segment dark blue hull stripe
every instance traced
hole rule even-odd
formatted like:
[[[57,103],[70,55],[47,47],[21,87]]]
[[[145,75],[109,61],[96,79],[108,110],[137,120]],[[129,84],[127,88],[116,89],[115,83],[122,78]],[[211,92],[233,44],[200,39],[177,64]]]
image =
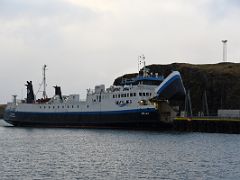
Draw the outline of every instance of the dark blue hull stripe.
[[[99,114],[103,115],[107,115],[116,114],[114,115],[120,114],[137,113],[142,112],[140,113],[156,112],[157,110],[153,108],[150,108],[146,109],[138,109],[130,110],[114,111],[102,111],[86,112],[16,112],[16,115],[24,114],[27,115],[41,115],[45,116],[54,115],[99,115]]]
[[[98,112],[86,113],[87,112],[69,113],[30,113],[16,112],[14,116],[12,112],[6,112],[5,117],[5,121],[16,126],[40,126],[63,127],[107,127],[142,128],[162,128],[166,126],[166,124],[160,121],[160,113],[156,109],[150,108],[148,109],[139,109],[123,111]]]

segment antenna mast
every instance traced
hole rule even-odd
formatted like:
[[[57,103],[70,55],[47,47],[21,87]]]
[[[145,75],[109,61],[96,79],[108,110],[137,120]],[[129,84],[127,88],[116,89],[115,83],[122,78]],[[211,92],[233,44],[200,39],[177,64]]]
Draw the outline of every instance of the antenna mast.
[[[45,63],[43,66],[43,98],[46,99],[47,98],[46,89],[46,69],[47,65]]]
[[[145,63],[145,58],[144,54],[140,56],[138,56],[138,77],[140,74],[140,67],[143,63],[143,71],[145,71],[146,61]]]

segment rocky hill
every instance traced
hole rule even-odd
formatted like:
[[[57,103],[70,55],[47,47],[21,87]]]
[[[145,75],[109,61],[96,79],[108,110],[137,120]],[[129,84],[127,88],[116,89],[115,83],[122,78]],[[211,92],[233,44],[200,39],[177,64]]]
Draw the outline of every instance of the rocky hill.
[[[4,110],[6,106],[7,105],[0,105],[0,118],[3,118]]]
[[[189,90],[192,104],[192,110],[195,115],[199,112],[203,110],[203,98],[204,91],[206,91],[208,104],[210,115],[216,115],[218,109],[240,109],[240,63],[227,63],[211,64],[197,65],[181,63],[175,63],[167,65],[153,65],[147,66],[153,73],[157,73],[165,77],[169,74],[175,69],[181,73],[186,90]],[[119,84],[123,78],[135,77],[138,74],[128,74],[118,78],[114,82],[115,86]],[[184,102],[178,102],[182,109],[184,109]]]

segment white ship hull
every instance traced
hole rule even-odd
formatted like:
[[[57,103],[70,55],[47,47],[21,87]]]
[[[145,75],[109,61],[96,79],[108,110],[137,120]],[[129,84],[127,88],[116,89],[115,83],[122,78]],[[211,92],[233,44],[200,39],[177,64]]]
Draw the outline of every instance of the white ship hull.
[[[46,101],[46,99],[35,101],[31,82],[27,83],[28,93],[26,102],[20,101],[19,103],[16,99],[11,103],[9,103],[5,111],[4,120],[9,123],[16,126],[40,126],[63,127],[104,127],[149,128],[165,128],[166,126],[170,126],[173,110],[168,105],[168,99],[175,96],[181,94],[185,95],[185,91],[179,72],[174,72],[164,80],[164,81],[157,77],[146,77],[136,78],[135,84],[116,86],[112,86],[106,90],[104,85],[96,86],[94,91],[88,90],[86,100],[81,102],[78,95],[61,96],[61,92],[60,87],[55,86],[55,96],[52,98]],[[151,85],[143,83],[152,83]],[[159,85],[155,84],[159,81]]]

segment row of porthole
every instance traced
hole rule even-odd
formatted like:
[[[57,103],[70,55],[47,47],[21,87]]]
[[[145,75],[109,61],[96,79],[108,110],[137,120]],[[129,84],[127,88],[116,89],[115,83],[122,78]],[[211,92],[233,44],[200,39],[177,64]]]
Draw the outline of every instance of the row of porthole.
[[[136,93],[127,93],[125,94],[113,94],[113,98],[127,97],[135,97],[136,95]]]
[[[133,97],[137,96],[138,95],[136,93],[129,93],[125,94],[113,94],[113,98],[128,97]],[[151,96],[152,94],[148,92],[139,92],[138,96],[139,95],[140,96]]]
[[[44,106],[40,106],[40,110],[42,108],[46,109],[48,107]],[[49,109],[52,109],[50,108],[55,109],[55,106],[48,106]],[[57,109],[61,108],[59,107],[61,106],[56,106]],[[74,108],[74,105],[72,105],[71,108]],[[67,106],[66,108],[70,108],[70,106]],[[62,108],[65,108],[65,107],[66,106],[62,106]],[[79,108],[79,105],[77,105],[77,108]]]

